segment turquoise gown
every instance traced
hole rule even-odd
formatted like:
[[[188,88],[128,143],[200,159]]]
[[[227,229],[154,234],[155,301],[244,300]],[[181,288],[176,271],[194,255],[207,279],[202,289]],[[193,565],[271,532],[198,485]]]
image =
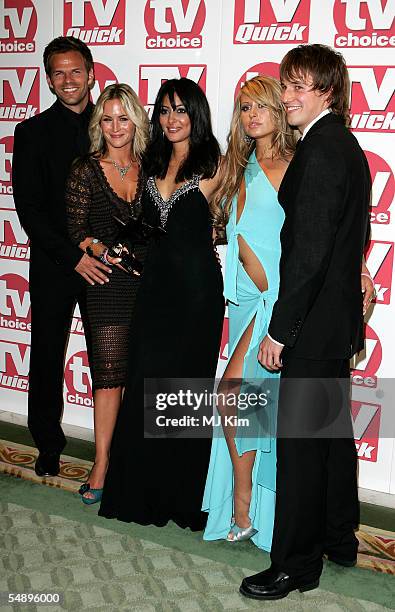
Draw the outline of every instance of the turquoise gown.
[[[251,383],[263,390],[270,388],[272,392],[271,399],[267,406],[259,408],[266,411],[269,433],[262,437],[250,438],[239,436],[239,429],[235,441],[239,455],[250,450],[257,450],[252,476],[252,495],[249,514],[253,527],[258,531],[251,539],[261,549],[270,551],[273,531],[276,479],[276,450],[275,437],[276,411],[276,392],[278,385],[279,374],[269,372],[260,365],[257,358],[260,343],[267,332],[273,306],[277,298],[279,285],[280,233],[284,218],[284,212],[277,199],[277,193],[257,161],[255,151],[250,156],[245,172],[246,197],[244,209],[237,224],[237,195],[235,196],[226,230],[228,243],[226,259],[224,293],[228,303],[229,325],[229,359],[242,335],[255,316],[255,321],[251,339],[243,364],[243,384],[250,387]],[[202,507],[208,514],[207,525],[203,536],[205,540],[225,539],[229,533],[233,514],[233,469],[226,441],[222,434],[213,438],[210,461]],[[247,274],[239,258],[239,234],[259,259],[267,277],[268,290],[261,292]]]

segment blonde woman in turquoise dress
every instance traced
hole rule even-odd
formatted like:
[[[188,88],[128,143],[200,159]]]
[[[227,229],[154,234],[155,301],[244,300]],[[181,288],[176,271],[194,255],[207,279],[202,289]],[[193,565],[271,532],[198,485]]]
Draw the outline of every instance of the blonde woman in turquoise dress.
[[[279,286],[280,232],[285,216],[277,198],[278,189],[295,149],[295,136],[288,127],[281,100],[281,87],[279,81],[267,76],[258,76],[246,82],[236,98],[223,168],[222,186],[216,195],[218,209],[217,232],[226,226],[227,248],[225,275],[225,297],[228,302],[229,326],[229,360],[217,392],[226,394],[245,391],[247,382],[264,391],[270,387],[274,392],[273,398],[265,408],[266,432],[262,437],[244,437],[232,428],[224,428],[225,435],[214,437],[202,509],[208,512],[207,526],[203,536],[205,540],[226,539],[232,543],[251,538],[259,548],[270,551],[273,526],[275,500],[276,460],[274,430],[276,421],[275,380],[280,374],[267,372],[257,360],[260,341],[266,334]],[[226,398],[218,410],[221,415],[226,412]]]

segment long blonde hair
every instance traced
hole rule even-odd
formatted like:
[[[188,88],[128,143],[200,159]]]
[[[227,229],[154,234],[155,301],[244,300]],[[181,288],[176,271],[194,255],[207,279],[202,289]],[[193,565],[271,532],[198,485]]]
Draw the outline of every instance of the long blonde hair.
[[[147,114],[134,90],[128,84],[116,83],[107,86],[101,93],[97,101],[89,124],[90,152],[94,157],[103,156],[107,151],[107,145],[103,135],[100,123],[104,113],[104,105],[108,100],[119,99],[126,113],[135,126],[135,133],[132,146],[132,153],[136,160],[140,161],[147,144],[149,135],[149,122]]]
[[[225,227],[228,222],[233,198],[239,190],[248,160],[255,147],[255,140],[247,138],[241,122],[241,97],[243,93],[254,101],[267,107],[271,115],[275,128],[273,133],[271,146],[273,159],[284,159],[294,153],[296,142],[295,134],[288,126],[285,112],[281,99],[281,87],[279,81],[269,76],[259,75],[246,82],[240,90],[235,100],[230,129],[227,139],[228,147],[221,166],[221,176],[220,185],[214,196],[211,204],[214,216],[214,224],[220,242],[224,239]]]

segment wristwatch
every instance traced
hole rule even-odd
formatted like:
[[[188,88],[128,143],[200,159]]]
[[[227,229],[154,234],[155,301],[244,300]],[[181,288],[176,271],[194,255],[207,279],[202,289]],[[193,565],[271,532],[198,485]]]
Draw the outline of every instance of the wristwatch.
[[[100,243],[101,242],[99,239],[95,238],[93,238],[85,250],[86,252],[90,257],[94,257],[94,255],[91,245]]]

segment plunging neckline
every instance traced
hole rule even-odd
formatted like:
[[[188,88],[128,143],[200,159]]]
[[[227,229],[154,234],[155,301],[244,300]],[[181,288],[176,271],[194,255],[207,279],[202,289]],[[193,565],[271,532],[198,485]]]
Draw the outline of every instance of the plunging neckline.
[[[196,181],[196,175],[194,175],[191,179],[187,181],[182,184],[172,192],[172,194],[166,199],[164,199],[159,189],[155,178],[151,176],[151,181],[154,187],[157,194],[161,199],[163,203],[167,205],[176,195],[179,191],[183,189],[186,185],[188,185],[194,181]]]
[[[102,166],[101,165],[100,160],[96,158],[92,158],[96,162],[102,176],[105,182],[109,189],[116,198],[130,206],[135,202],[138,196],[141,180],[141,173],[139,169],[137,181],[136,190],[133,199],[130,201],[123,198],[117,193],[111,185],[106,175]]]
[[[265,177],[270,186],[276,194],[277,197],[278,193],[278,192],[268,177],[267,173],[266,172],[262,167],[258,160],[257,159],[255,149],[253,153],[255,161],[263,174],[264,174]]]
[[[244,214],[247,203],[247,183],[245,179],[245,175],[243,175],[243,178],[245,186],[245,196],[244,205],[239,217],[238,216],[237,204],[238,202],[239,192],[237,195],[235,210],[235,215],[236,227],[238,227],[241,221]],[[266,173],[261,166],[256,157],[255,149],[252,154],[253,155],[253,159],[264,176],[267,182],[276,195],[277,199],[278,192],[273,185],[269,179]]]

